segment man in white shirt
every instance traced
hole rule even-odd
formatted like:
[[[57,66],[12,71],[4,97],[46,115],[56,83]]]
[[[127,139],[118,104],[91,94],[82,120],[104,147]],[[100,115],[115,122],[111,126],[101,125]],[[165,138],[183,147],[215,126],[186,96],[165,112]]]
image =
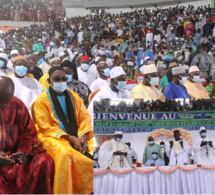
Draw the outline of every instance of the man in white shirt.
[[[28,109],[28,110],[31,115],[31,106],[32,104],[36,99],[43,91],[43,89],[39,82],[36,79],[26,76],[29,65],[27,59],[23,56],[16,56],[13,61],[14,67],[14,74],[13,74],[9,76],[13,81],[15,85],[15,90],[14,95],[21,100],[22,100]]]
[[[13,68],[13,59],[17,56],[19,55],[19,51],[17,50],[11,50],[10,55],[10,60],[8,62],[7,67],[12,68]]]
[[[0,76],[5,76],[11,73],[13,73],[13,68],[11,68],[7,67],[8,59],[8,55],[4,53],[0,53]]]
[[[200,137],[196,138],[193,145],[194,161],[194,163],[197,164],[209,166],[211,166],[215,165],[215,151],[214,147],[215,145],[214,140],[207,136],[207,131],[205,127],[201,127],[199,130]]]
[[[91,92],[93,92],[99,89],[106,87],[108,87],[110,83],[110,79],[108,77],[110,74],[110,69],[106,63],[105,61],[100,61],[97,66],[97,69],[99,76],[91,85],[90,88]]]

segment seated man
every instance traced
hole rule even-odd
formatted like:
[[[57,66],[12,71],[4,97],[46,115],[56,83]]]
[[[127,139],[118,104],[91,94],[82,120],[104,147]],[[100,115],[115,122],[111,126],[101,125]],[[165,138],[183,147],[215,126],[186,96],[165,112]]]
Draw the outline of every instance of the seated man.
[[[189,76],[188,80],[184,83],[184,85],[187,89],[188,93],[189,94],[191,98],[200,99],[205,99],[210,98],[210,97],[207,91],[204,86],[200,83],[200,72],[198,67],[196,66],[191,66],[189,70]]]
[[[152,158],[150,159],[148,159],[145,165],[145,166],[149,167],[147,166],[165,166],[165,163],[163,159],[159,158],[158,157],[158,151],[155,149],[152,150],[152,156],[151,154]]]
[[[158,153],[158,157],[162,159],[164,158],[162,151],[161,153],[161,149],[160,145],[154,143],[154,138],[151,136],[148,137],[149,145],[145,146],[145,148],[143,156],[143,163],[142,163],[144,166],[147,161],[148,160],[152,158],[152,153],[153,149],[156,149]]]
[[[129,150],[128,146],[123,142],[121,141],[123,137],[123,135],[121,131],[115,131],[115,133],[114,138],[108,141],[105,141],[100,148],[99,153],[98,161],[100,168],[128,168],[132,166],[129,163],[129,158],[128,154]]]
[[[184,98],[190,98],[190,96],[189,96],[186,88],[183,84],[183,83],[186,78],[185,72],[185,68],[183,67],[176,67],[172,69],[173,78],[172,82],[169,83],[165,88],[163,92],[163,94],[167,99]]]
[[[8,67],[7,68],[8,59],[8,55],[4,53],[0,53],[0,76],[5,76],[13,72],[13,69]]]
[[[93,160],[90,159],[93,151],[93,130],[91,124],[91,119],[81,98],[76,93],[71,90],[67,89],[67,77],[63,68],[59,66],[50,67],[48,81],[50,85],[49,89],[43,92],[37,99],[32,106],[32,116],[37,128],[39,140],[43,148],[47,150],[47,153],[51,155],[55,163],[54,189],[53,194],[88,194],[93,192]],[[91,155],[87,153],[91,151]]]
[[[191,148],[189,144],[184,142],[180,137],[180,131],[175,129],[174,134],[175,141],[171,141],[167,144],[165,149],[168,157],[169,157],[169,165],[172,166],[181,165],[185,165],[190,164],[189,159],[189,153],[191,152]]]
[[[32,104],[41,93],[42,93],[43,89],[39,82],[36,79],[26,76],[29,65],[28,61],[27,60],[24,56],[16,56],[13,61],[14,73],[14,74],[7,76],[10,77],[12,79],[15,85],[15,90],[14,95],[18,98],[24,102],[30,113],[31,106]]]
[[[132,98],[146,98],[157,99],[161,99],[163,102],[165,99],[165,98],[161,92],[154,86],[159,84],[159,77],[157,77],[157,69],[154,64],[150,64],[143,67],[143,70],[144,78],[142,82],[133,88],[131,92]]]
[[[37,133],[34,125],[31,119],[28,111],[25,105],[17,98],[13,96],[15,87],[13,82],[10,78],[1,76],[0,79],[0,130],[1,134],[0,139],[0,194],[52,194],[52,185],[54,173],[54,164],[52,158],[47,154],[46,154],[44,149],[38,147],[34,147],[38,142]],[[13,155],[20,152],[22,153],[15,158]]]

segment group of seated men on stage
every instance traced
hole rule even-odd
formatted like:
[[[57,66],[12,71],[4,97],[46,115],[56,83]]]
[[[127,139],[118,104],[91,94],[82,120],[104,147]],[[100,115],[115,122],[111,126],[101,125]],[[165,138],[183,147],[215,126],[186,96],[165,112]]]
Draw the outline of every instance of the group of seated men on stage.
[[[191,146],[185,141],[182,138],[179,130],[174,130],[174,140],[165,143],[161,140],[160,145],[156,144],[153,137],[149,135],[148,140],[149,144],[145,148],[142,161],[142,165],[147,167],[152,166],[182,166],[191,164],[206,165],[208,166],[215,165],[215,157],[214,140],[207,136],[207,131],[205,127],[201,127],[199,130],[199,138],[195,139],[192,147],[192,156],[191,153]],[[137,165],[138,156],[137,155],[133,148],[131,148],[131,143],[128,141],[124,142],[122,141],[123,135],[121,131],[115,131],[114,138],[108,141],[105,141],[101,146],[99,150],[97,147],[94,157],[94,167],[97,168],[123,168],[136,167]]]

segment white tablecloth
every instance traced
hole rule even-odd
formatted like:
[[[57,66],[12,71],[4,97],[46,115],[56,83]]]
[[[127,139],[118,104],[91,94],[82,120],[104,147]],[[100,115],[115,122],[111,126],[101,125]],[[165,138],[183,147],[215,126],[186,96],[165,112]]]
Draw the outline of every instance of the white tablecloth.
[[[186,171],[179,169],[171,173],[163,173],[158,170],[145,174],[134,171],[124,174],[117,174],[110,172],[102,175],[94,176],[94,194],[215,194],[215,169],[207,169],[197,168],[196,170],[190,171]],[[151,169],[151,167],[144,167],[138,169],[145,169],[143,170]],[[171,168],[167,166],[161,168],[169,170]],[[105,169],[94,169],[94,172]],[[195,165],[190,165],[186,168],[191,168]],[[121,171],[127,170],[125,169],[115,169]]]

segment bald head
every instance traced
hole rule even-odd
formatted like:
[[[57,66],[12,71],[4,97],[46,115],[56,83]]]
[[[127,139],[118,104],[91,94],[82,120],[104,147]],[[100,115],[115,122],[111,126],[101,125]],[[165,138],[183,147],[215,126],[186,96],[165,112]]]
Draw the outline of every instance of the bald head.
[[[6,105],[5,104],[9,103],[12,99],[14,94],[14,91],[15,87],[13,82],[11,78],[3,76],[0,76],[0,108],[2,108]]]

